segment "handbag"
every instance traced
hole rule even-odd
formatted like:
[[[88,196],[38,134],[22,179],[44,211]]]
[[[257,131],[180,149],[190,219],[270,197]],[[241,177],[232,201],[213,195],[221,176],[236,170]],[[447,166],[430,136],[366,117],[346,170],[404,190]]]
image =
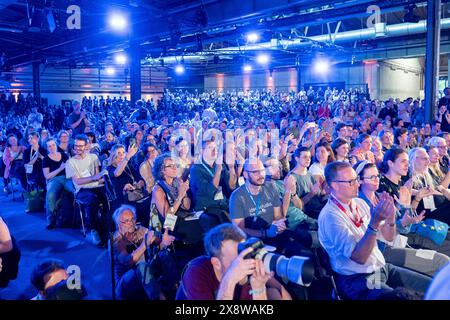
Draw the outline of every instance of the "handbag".
[[[144,198],[145,197],[144,193],[142,189],[133,189],[135,190],[131,190],[127,191],[127,197],[129,202],[136,202]]]
[[[128,163],[123,171],[132,179],[134,190],[128,190],[127,193],[127,198],[129,202],[136,202],[143,199],[145,197],[144,193],[142,189],[138,188],[137,184],[132,173],[128,167]]]
[[[447,236],[449,226],[445,223],[438,220],[432,219],[426,219],[419,223],[412,225],[410,232],[418,235],[424,238],[429,239],[438,245],[442,245]]]

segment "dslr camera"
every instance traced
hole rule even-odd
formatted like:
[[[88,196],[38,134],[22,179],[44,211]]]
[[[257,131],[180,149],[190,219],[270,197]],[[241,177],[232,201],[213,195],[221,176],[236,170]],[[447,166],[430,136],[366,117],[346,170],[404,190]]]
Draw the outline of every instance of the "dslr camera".
[[[314,276],[314,263],[307,257],[293,256],[290,258],[274,253],[276,248],[264,245],[263,241],[255,237],[251,237],[244,242],[238,245],[238,253],[240,253],[247,248],[252,247],[253,251],[247,254],[243,259],[258,259],[263,262],[266,272],[270,272],[272,271],[278,276],[284,279],[286,279],[299,285],[307,287],[312,283]]]

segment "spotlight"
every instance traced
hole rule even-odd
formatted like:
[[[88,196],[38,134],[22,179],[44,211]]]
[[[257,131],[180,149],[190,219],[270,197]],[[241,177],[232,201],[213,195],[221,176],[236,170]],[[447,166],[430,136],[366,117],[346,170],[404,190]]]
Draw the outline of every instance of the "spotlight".
[[[320,59],[314,62],[314,71],[319,74],[324,74],[328,73],[330,66],[329,61]]]
[[[254,43],[258,41],[259,39],[259,34],[254,32],[251,32],[246,35],[246,37],[248,42]]]
[[[177,66],[176,64],[175,71],[176,73],[180,75],[184,73],[185,72],[185,68],[183,64],[178,64]]]
[[[122,64],[120,65],[126,64],[127,60],[127,58],[125,54],[121,53],[120,53],[115,56],[115,62],[118,64]]]
[[[109,67],[105,69],[106,74],[109,75],[114,75],[115,73],[115,69],[111,67]]]
[[[251,72],[252,70],[252,66],[248,64],[245,64],[243,68],[244,72]]]
[[[115,13],[111,15],[109,20],[109,24],[111,28],[117,31],[124,31],[127,26],[127,20],[124,15],[118,14],[119,13]]]
[[[268,63],[270,59],[269,55],[265,54],[261,54],[259,55],[258,55],[256,59],[259,64],[266,64]]]

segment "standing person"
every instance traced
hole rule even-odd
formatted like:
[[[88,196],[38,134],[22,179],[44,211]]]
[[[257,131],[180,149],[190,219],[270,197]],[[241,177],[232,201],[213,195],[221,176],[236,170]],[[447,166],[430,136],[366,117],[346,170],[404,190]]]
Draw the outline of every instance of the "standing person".
[[[68,159],[67,154],[57,151],[56,139],[50,138],[46,141],[47,153],[42,162],[43,173],[46,179],[47,183],[46,206],[46,216],[47,222],[46,229],[54,229],[56,225],[56,220],[55,213],[57,200],[61,197],[61,191],[65,190],[71,193],[75,193],[75,189],[71,180],[66,178],[65,166]]]
[[[392,293],[396,287],[404,287],[421,292],[425,292],[431,282],[431,278],[409,270],[401,268],[385,262],[383,255],[377,247],[377,236],[391,242],[396,234],[395,211],[394,199],[385,192],[380,196],[378,205],[371,211],[368,205],[361,199],[357,198],[359,185],[357,175],[349,163],[339,162],[334,162],[326,166],[325,173],[326,180],[331,189],[330,199],[327,204],[322,210],[319,217],[319,238],[320,242],[330,257],[331,266],[336,275],[336,283],[339,292],[345,299],[362,300],[383,299],[384,295]]]
[[[75,136],[79,134],[83,134],[85,132],[85,128],[89,126],[89,122],[86,116],[86,112],[83,110],[81,110],[81,104],[77,101],[73,101],[72,104],[74,110],[73,111],[69,116],[68,118],[69,124],[72,130],[73,135]]]
[[[106,220],[106,210],[108,207],[108,203],[106,199],[106,192],[103,183],[103,178],[104,172],[100,172],[100,163],[98,157],[94,154],[87,152],[86,147],[88,139],[86,135],[79,135],[75,137],[74,150],[75,156],[69,159],[66,164],[66,178],[72,179],[76,192],[76,199],[84,208],[86,219],[85,224],[88,231],[90,230],[91,241],[94,245],[103,246],[106,244],[108,227]],[[103,204],[104,209],[99,216],[100,204]]]

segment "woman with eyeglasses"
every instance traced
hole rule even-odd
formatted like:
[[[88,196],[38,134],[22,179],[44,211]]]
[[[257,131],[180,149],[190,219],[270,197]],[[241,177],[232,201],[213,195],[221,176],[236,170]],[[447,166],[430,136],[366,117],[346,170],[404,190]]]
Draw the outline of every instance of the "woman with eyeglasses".
[[[431,261],[426,258],[422,258],[416,249],[393,247],[391,244],[378,240],[378,246],[387,262],[402,267],[410,269],[432,276],[447,263],[450,262],[450,258],[444,254],[440,253],[435,253]],[[353,166],[358,176],[360,186],[359,197],[367,203],[371,209],[375,208],[378,204],[379,200],[377,192],[379,187],[380,175],[376,165],[367,161],[361,161]],[[396,222],[398,234],[406,235],[409,233],[412,224],[420,223],[425,217],[425,213],[423,210],[420,215],[415,214],[411,208],[411,192],[408,187],[402,186],[399,190],[399,197],[396,199],[397,203]]]
[[[152,192],[151,203],[151,207],[156,209],[162,226],[169,216],[171,221],[176,220],[175,225],[168,229],[172,231],[168,232],[176,238],[174,245],[177,255],[177,262],[179,263],[180,271],[189,260],[203,253],[202,237],[203,231],[200,225],[199,219],[192,220],[190,212],[191,204],[191,200],[188,193],[189,187],[189,180],[183,182],[177,175],[177,165],[174,158],[169,154],[165,153],[157,157],[154,162],[152,172],[156,182]]]
[[[371,150],[372,146],[372,138],[369,134],[363,133],[364,134],[360,134],[356,140],[357,142],[357,148],[354,149],[351,153],[351,157],[355,157],[357,161],[361,161],[366,160],[372,163],[375,163],[375,158]]]

